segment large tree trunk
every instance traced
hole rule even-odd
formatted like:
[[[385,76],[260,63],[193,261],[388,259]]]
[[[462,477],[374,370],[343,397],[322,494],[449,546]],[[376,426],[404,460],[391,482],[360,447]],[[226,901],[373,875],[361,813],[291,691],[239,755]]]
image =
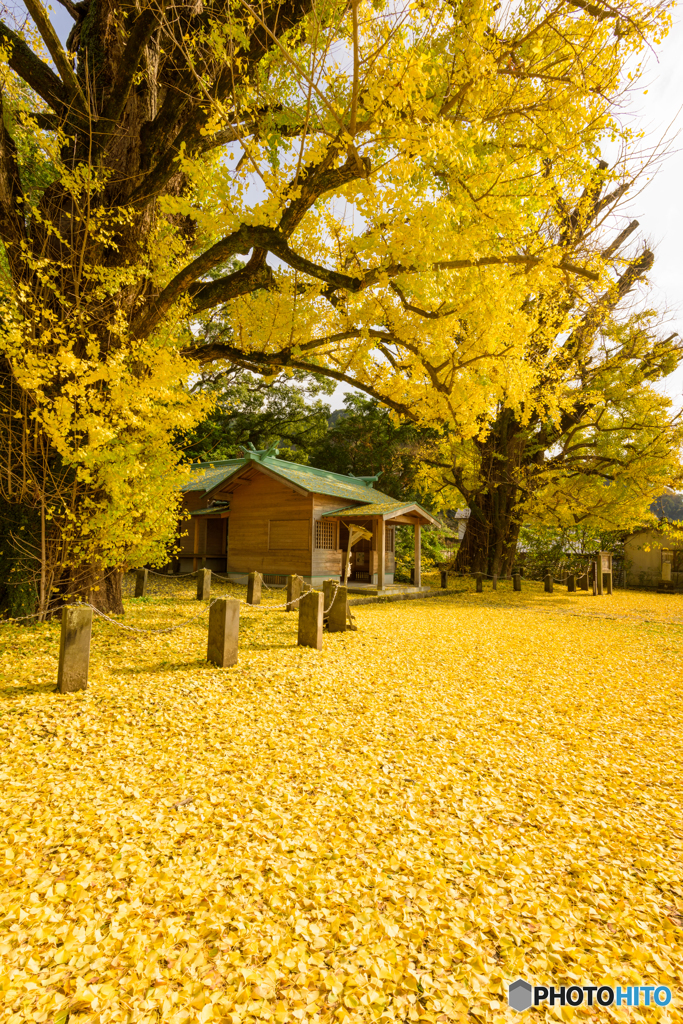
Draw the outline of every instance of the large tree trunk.
[[[486,439],[477,442],[480,457],[479,476],[479,487],[465,494],[470,508],[470,516],[455,561],[455,567],[460,570],[499,576],[509,575],[514,560],[521,522],[521,505],[524,495],[521,485],[524,465],[529,456],[526,433],[520,426],[511,410],[502,408]]]

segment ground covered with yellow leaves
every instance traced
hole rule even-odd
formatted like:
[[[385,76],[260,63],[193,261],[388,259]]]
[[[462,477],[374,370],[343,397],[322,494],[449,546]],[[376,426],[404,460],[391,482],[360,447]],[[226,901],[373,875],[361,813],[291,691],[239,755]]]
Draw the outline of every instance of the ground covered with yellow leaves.
[[[675,993],[667,1009],[543,1009],[548,1018],[683,1021],[683,836],[682,793],[683,597],[629,592],[603,598],[526,587],[522,595],[503,589],[478,595],[456,583],[461,593],[412,602],[357,607],[357,633],[325,635],[323,653],[296,647],[296,614],[243,609],[239,666],[221,671],[206,664],[206,617],[170,634],[133,634],[100,620],[94,624],[89,690],[72,696],[54,693],[60,624],[0,626],[0,865],[0,1020],[10,1022],[224,1022],[521,1021],[507,1006],[507,983],[520,975],[537,984],[665,984]],[[155,596],[126,602],[125,621],[146,628],[196,615],[192,582],[157,580]]]

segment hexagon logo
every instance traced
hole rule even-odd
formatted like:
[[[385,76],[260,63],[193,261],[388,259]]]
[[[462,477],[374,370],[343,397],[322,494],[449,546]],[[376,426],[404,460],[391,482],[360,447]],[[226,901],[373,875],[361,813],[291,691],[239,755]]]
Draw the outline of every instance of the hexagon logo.
[[[531,985],[523,979],[519,978],[509,985],[508,994],[508,1002],[510,1007],[519,1012],[525,1011],[531,1007],[533,1002],[533,990]]]

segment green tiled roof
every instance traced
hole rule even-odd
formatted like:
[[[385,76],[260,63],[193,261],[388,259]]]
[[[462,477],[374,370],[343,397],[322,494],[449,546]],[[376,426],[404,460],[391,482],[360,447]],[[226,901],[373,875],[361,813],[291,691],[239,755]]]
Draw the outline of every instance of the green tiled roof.
[[[373,502],[396,504],[396,500],[357,479],[317,468],[298,464],[272,457],[263,456],[249,459],[239,459],[209,463],[201,463],[193,465],[191,478],[182,489],[184,492],[193,491],[210,492],[231,477],[234,473],[251,462],[256,466],[260,465],[281,477],[311,493],[323,494],[344,500],[360,502],[367,504],[369,499]]]
[[[210,490],[236,469],[247,463],[246,459],[231,460],[201,463],[194,464],[191,468],[191,476],[187,483],[181,488],[182,492],[199,491],[205,492]]]
[[[417,508],[426,516],[430,519],[434,518],[416,502],[402,502],[393,500],[389,500],[384,502],[378,502],[357,506],[352,506],[323,514],[324,517],[343,517],[351,515],[356,516],[394,515],[405,509]]]

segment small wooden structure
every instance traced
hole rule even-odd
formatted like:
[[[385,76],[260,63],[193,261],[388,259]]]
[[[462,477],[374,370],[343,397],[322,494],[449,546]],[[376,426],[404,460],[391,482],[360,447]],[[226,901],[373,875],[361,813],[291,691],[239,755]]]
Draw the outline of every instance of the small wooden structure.
[[[183,504],[191,519],[180,524],[180,572],[190,572],[204,566],[243,583],[245,574],[256,571],[262,574],[265,584],[285,585],[287,576],[296,574],[315,587],[331,577],[342,579],[344,558],[349,541],[349,525],[361,525],[371,532],[371,539],[360,539],[351,547],[350,582],[384,587],[394,582],[396,525],[413,525],[415,538],[415,586],[420,586],[421,526],[438,524],[435,519],[417,503],[398,501],[372,487],[377,478],[347,476],[278,459],[276,449],[261,451],[243,449],[245,458],[193,466],[190,480],[183,490]]]

